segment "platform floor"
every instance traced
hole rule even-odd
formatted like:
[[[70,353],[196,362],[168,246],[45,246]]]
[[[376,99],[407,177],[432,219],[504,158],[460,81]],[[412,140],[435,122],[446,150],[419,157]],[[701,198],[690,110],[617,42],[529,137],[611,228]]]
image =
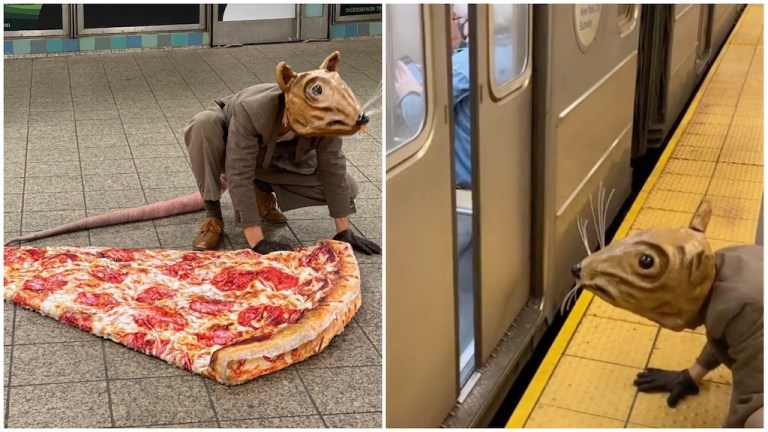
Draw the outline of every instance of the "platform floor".
[[[364,103],[375,96],[381,83],[382,38],[370,38],[316,43],[298,43],[222,49],[192,49],[93,54],[4,60],[5,117],[4,142],[4,230],[6,238],[116,209],[150,203],[196,191],[181,131],[184,125],[215,97],[221,97],[262,82],[273,82],[276,63],[283,60],[298,71],[317,68],[328,53],[341,51],[341,74]],[[4,309],[5,427],[78,428],[101,427],[381,427],[381,310],[381,257],[358,256],[362,277],[362,308],[346,330],[321,354],[305,362],[237,387],[227,387],[175,368],[158,360],[6,303]],[[350,219],[359,233],[381,243],[381,101],[374,101],[366,136],[345,140],[348,169],[359,185],[358,213]],[[79,245],[187,249],[203,216],[202,212],[167,219],[85,231],[38,241],[34,245]],[[287,211],[288,225],[265,226],[268,237],[296,246],[312,244],[319,238],[330,238],[336,231],[325,207]],[[227,235],[225,249],[246,247],[243,235],[235,226],[228,193],[222,203]]]
[[[699,395],[686,398],[674,409],[666,406],[666,394],[638,393],[632,383],[637,373],[648,367],[680,370],[689,367],[705,343],[703,329],[677,333],[663,329],[654,323],[614,307],[588,293],[583,293],[507,425],[511,428],[593,428],[652,427],[667,428],[702,427],[719,428],[725,419],[730,401],[732,380],[730,372],[724,366],[706,376]],[[705,196],[712,201],[713,215],[705,234],[715,249],[734,244],[755,243],[763,191],[763,5],[749,5],[712,68],[679,127],[617,234],[620,239],[634,231],[656,226],[683,227],[687,225],[701,200]]]

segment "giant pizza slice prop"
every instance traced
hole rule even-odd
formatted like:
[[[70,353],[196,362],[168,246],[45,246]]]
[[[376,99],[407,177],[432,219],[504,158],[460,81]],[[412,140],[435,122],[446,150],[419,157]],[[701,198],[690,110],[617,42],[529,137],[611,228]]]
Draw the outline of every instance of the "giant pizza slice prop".
[[[227,384],[238,384],[303,360],[322,351],[356,314],[361,302],[359,269],[349,244],[327,240],[311,247],[288,252],[278,252],[263,256],[249,250],[201,252],[83,247],[4,248],[4,295],[6,300],[96,335],[107,338],[190,371]]]

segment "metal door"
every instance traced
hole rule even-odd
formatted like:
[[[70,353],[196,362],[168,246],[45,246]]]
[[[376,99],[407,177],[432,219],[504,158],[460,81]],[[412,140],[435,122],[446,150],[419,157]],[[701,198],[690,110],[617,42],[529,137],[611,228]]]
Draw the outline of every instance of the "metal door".
[[[524,306],[530,294],[531,160],[532,86],[531,82],[532,64],[530,57],[531,40],[530,35],[531,5],[470,5],[470,23],[474,30],[469,38],[473,105],[472,137],[473,141],[473,198],[476,265],[476,337],[476,363],[480,368]]]
[[[458,384],[455,271],[455,200],[453,184],[449,77],[451,72],[448,54],[448,7],[444,5],[386,5],[387,76],[386,191],[387,236],[386,241],[386,396],[386,423],[388,427],[437,427],[453,406],[458,394]],[[423,92],[414,94],[418,117],[398,118],[404,99],[396,96],[394,83],[396,62],[402,60],[416,70],[421,67]],[[412,120],[415,128],[409,129],[407,120]]]
[[[289,4],[217,4],[213,6],[211,38],[213,46],[241,44],[270,43],[296,41],[307,39],[323,39],[328,37],[328,6],[319,4],[311,5]]]
[[[697,81],[699,80],[705,71],[712,53],[712,30],[714,5],[708,4],[702,4],[700,7],[699,30],[698,37],[698,44],[696,66]]]
[[[546,302],[543,308],[549,319],[553,318],[565,293],[572,285],[571,266],[582,259],[585,253],[578,234],[575,216],[591,217],[589,200],[591,195],[596,198],[600,182],[609,190],[615,189],[607,219],[612,220],[630,191],[631,179],[630,157],[638,50],[638,25],[629,26],[621,23],[622,17],[638,17],[638,13],[627,14],[614,5],[546,5],[537,10],[535,25],[545,28],[536,32],[536,104],[534,108],[536,121],[534,154],[536,195],[535,248],[535,286],[543,289]],[[597,244],[593,225],[590,221],[591,245]]]

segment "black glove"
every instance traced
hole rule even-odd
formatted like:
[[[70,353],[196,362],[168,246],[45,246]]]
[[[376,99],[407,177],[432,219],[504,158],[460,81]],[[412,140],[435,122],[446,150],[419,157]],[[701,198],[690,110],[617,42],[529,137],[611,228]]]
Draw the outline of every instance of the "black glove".
[[[263,239],[256,244],[252,249],[253,251],[263,255],[278,251],[291,251],[292,247],[287,244],[277,242],[273,242]]]
[[[687,370],[677,371],[669,371],[652,368],[647,368],[645,371],[638,374],[634,384],[640,392],[669,392],[670,394],[667,400],[668,407],[675,407],[680,400],[689,395],[695,395],[699,393],[699,387]]]
[[[352,246],[354,250],[358,251],[367,255],[376,254],[381,254],[381,247],[377,244],[367,239],[356,236],[351,229],[347,229],[338,233],[337,235],[333,237],[333,240],[347,242]]]

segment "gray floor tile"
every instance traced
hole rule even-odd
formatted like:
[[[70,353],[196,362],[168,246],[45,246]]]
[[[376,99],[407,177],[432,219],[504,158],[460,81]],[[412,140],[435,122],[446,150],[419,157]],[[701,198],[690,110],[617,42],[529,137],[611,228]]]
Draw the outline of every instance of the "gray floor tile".
[[[19,232],[21,227],[21,212],[4,212],[4,231],[9,232]]]
[[[93,110],[89,109],[80,109],[76,108],[74,115],[76,121],[91,120],[110,120],[119,119],[119,115],[117,109],[113,107],[112,109]]]
[[[5,180],[4,186],[7,193],[22,193],[25,183],[30,180],[22,178],[9,178]]]
[[[165,423],[208,422],[215,420],[215,416],[210,404],[203,380],[199,377],[167,377],[163,378],[148,378],[137,380],[115,380],[110,382],[110,391],[112,403],[112,411],[116,426],[120,427],[145,425]]]
[[[320,416],[316,415],[310,416],[299,416],[244,420],[230,421],[225,421],[221,422],[222,428],[239,428],[262,429],[288,429],[292,428],[313,429],[326,428]]]
[[[45,162],[53,160],[58,161],[79,161],[78,148],[69,146],[71,147],[35,147],[27,149],[27,162]]]
[[[24,210],[31,212],[38,212],[59,211],[84,209],[84,204],[82,194],[78,192],[64,192],[62,193],[26,193],[24,196]]]
[[[197,185],[195,178],[191,170],[186,171],[170,172],[140,172],[140,177],[142,185],[145,189],[162,188],[169,188],[192,187]]]
[[[120,145],[118,146],[92,147],[85,147],[80,149],[80,158],[83,160],[93,160],[98,161],[120,159],[130,159],[132,156],[130,148],[124,145]]]
[[[120,160],[82,160],[81,163],[82,173],[85,177],[87,175],[110,174],[123,174],[136,173],[136,166],[132,159],[122,159]]]
[[[352,224],[365,236],[369,238],[382,238],[382,221],[380,217],[367,218],[361,217],[352,217],[351,220]]]
[[[77,174],[80,172],[80,164],[76,161],[62,161],[60,162],[49,162],[41,163],[33,162],[27,163],[26,172],[26,177],[52,177],[67,176]]]
[[[188,195],[192,193],[197,193],[198,189],[196,185],[192,185],[180,188],[168,188],[146,189],[145,192],[147,203],[152,203],[169,200]]]
[[[361,280],[361,290],[365,293],[373,292],[381,294],[382,290],[381,266],[376,264],[366,263],[359,263],[359,267]]]
[[[13,332],[14,316],[14,312],[12,308],[9,312],[7,309],[4,312],[4,346],[11,345],[13,342]]]
[[[168,144],[146,145],[131,144],[131,150],[135,159],[167,158],[185,158],[185,153],[173,137],[173,143]]]
[[[9,373],[11,365],[11,349],[7,347],[4,351],[4,386],[6,386],[7,387],[9,383],[10,373]],[[5,391],[4,394],[6,393]]]
[[[329,428],[355,428],[378,429],[383,427],[382,417],[381,412],[375,412],[373,413],[339,414],[331,415],[324,415],[324,418]]]
[[[25,193],[30,194],[57,193],[66,192],[75,193],[82,195],[83,186],[81,177],[78,175],[68,175],[70,176],[48,177],[34,177],[26,180]]]
[[[188,428],[197,429],[197,428],[204,429],[210,429],[219,427],[215,422],[201,422],[197,423],[187,423],[167,424],[149,425],[148,428],[184,428],[184,429]]]
[[[57,384],[35,386],[11,387],[10,391],[8,419],[6,426],[10,428],[29,427],[52,428],[74,428],[107,427],[111,426],[108,403],[107,386],[105,381],[92,382]]]
[[[27,242],[24,242],[23,246],[43,247],[50,246],[60,246],[64,245],[69,246],[89,246],[90,242],[87,231],[79,231],[71,233],[41,239]]]
[[[302,415],[313,415],[317,413],[294,368],[289,367],[278,372],[260,377],[250,382],[237,386],[231,387],[209,382],[211,397],[215,405],[220,421],[254,418],[295,416]]]
[[[362,296],[362,304],[355,318],[361,326],[375,326],[380,327],[382,322],[382,296],[380,292],[369,291]]]
[[[6,181],[12,178],[24,177],[25,173],[25,163],[17,163],[13,164],[4,164],[4,177]]]
[[[382,339],[382,330],[381,326],[368,326],[361,327],[371,341],[381,356],[383,350]]]
[[[123,119],[123,126],[127,134],[156,133],[160,134],[171,131],[170,127],[164,117],[160,117],[151,120],[147,119]]]
[[[153,172],[169,173],[170,172],[191,172],[191,168],[186,158],[182,157],[178,157],[174,158],[161,158],[135,159],[136,167],[140,173]]]
[[[81,149],[89,148],[118,147],[127,146],[128,142],[125,135],[121,132],[115,132],[114,134],[92,135],[78,137],[78,144]]]
[[[105,341],[105,351],[107,366],[107,372],[110,379],[144,378],[157,377],[180,376],[192,376],[192,374],[182,369],[176,367],[162,360],[141,353],[114,342]]]
[[[327,218],[328,219],[312,220],[307,220],[301,219],[289,220],[288,224],[300,241],[312,243],[320,239],[331,239],[336,233],[335,225],[331,219]]]
[[[124,132],[120,119],[100,119],[98,120],[78,120],[76,123],[78,137],[93,135],[118,135]]]
[[[136,146],[156,146],[175,145],[179,144],[171,130],[166,132],[158,133],[139,133],[137,134],[133,133],[127,135],[129,144],[133,147]],[[140,158],[142,157],[142,153],[138,152],[135,157]]]
[[[14,193],[6,193],[4,196],[4,211],[9,212],[22,212],[22,199],[23,195]]]
[[[336,367],[345,366],[375,366],[381,364],[381,359],[379,354],[358,324],[351,320],[343,332],[335,337],[324,351],[318,355],[310,358],[299,364],[300,368]]]
[[[89,192],[104,191],[111,191],[131,189],[141,190],[141,184],[139,181],[138,173],[121,174],[110,174],[88,175],[83,176],[82,180],[85,191]]]
[[[157,232],[160,239],[161,246],[166,249],[170,249],[191,250],[192,246],[192,241],[196,234],[202,220],[202,217],[201,219],[193,223],[157,226]]]
[[[326,414],[381,411],[381,366],[367,366],[365,367],[321,368],[300,370],[301,377],[321,413]]]
[[[129,248],[156,248],[160,247],[159,241],[156,233],[154,229],[148,229],[152,223],[150,222],[142,222],[125,225],[93,229],[90,233],[91,243],[93,246],[106,247]]]
[[[24,164],[26,160],[26,149],[22,147],[23,148],[4,148],[4,164]]]
[[[102,343],[99,339],[86,342],[26,345],[17,345],[14,350],[14,361],[12,373],[12,380],[15,385],[46,384],[82,381],[96,381],[105,379]]]
[[[139,189],[125,189],[127,190],[111,191],[100,190],[98,191],[89,191],[85,192],[85,203],[88,209],[102,209],[129,208],[146,204],[143,191]]]

